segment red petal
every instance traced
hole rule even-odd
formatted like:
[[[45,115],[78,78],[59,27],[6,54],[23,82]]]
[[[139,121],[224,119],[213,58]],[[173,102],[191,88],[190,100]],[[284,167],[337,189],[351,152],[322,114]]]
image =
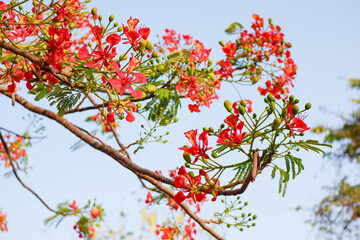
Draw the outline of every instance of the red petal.
[[[180,203],[184,201],[186,198],[187,197],[183,194],[184,193],[180,191],[180,192],[177,193],[174,198],[176,203]]]
[[[119,35],[115,34],[110,34],[106,39],[106,40],[111,46],[111,47],[117,44],[121,41],[121,37]]]
[[[92,56],[90,55],[88,50],[86,46],[85,46],[81,48],[80,48],[78,52],[78,57],[79,55],[80,60],[86,60]]]

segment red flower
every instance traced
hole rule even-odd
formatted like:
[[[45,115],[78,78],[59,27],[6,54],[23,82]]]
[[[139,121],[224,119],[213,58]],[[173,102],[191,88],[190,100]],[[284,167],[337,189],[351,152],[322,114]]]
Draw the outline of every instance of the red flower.
[[[115,111],[108,113],[106,116],[107,121],[110,123],[114,123],[115,121],[114,114],[117,112]]]
[[[7,223],[6,220],[7,214],[3,214],[0,210],[0,231],[8,231],[8,229],[6,223]]]
[[[148,37],[150,33],[150,29],[146,27],[147,28],[140,28],[137,30],[136,31],[136,27],[139,21],[138,19],[130,17],[131,18],[127,21],[129,28],[126,28],[123,24],[123,31],[127,38],[124,44],[130,43],[137,48],[139,43],[141,39],[147,40]]]
[[[96,26],[92,28],[92,31],[95,37],[96,43],[97,41],[97,50],[93,50],[93,54],[90,54],[86,46],[80,48],[78,54],[80,59],[82,60],[86,60],[90,58],[90,57],[94,57],[96,59],[92,60],[85,65],[91,68],[100,68],[102,63],[107,68],[110,64],[111,60],[116,56],[116,48],[114,48],[114,45],[118,44],[121,40],[120,36],[116,34],[111,34],[106,38],[106,42],[109,43],[103,50],[101,42],[102,36],[102,32],[103,28]]]
[[[91,210],[90,211],[91,215],[93,218],[97,218],[101,213],[101,211],[96,207]]]
[[[212,147],[208,148],[208,139],[207,134],[210,132],[207,130],[203,131],[200,135],[199,138],[199,142],[198,144],[196,140],[197,134],[197,130],[191,130],[189,131],[184,133],[185,135],[189,140],[192,145],[190,148],[188,148],[182,147],[177,149],[183,150],[188,153],[195,156],[194,163],[197,162],[200,157],[202,157],[206,159],[209,159],[209,157],[206,153],[206,151],[212,149]]]
[[[232,65],[229,59],[227,59],[226,62],[223,60],[219,61],[218,64],[218,65],[222,68],[217,71],[216,70],[216,74],[220,75],[221,78],[226,78],[231,77],[231,78],[233,77],[232,73],[236,70],[232,68]]]
[[[246,132],[242,133],[242,129],[245,123],[241,121],[237,124],[239,115],[229,115],[224,121],[230,128],[222,130],[218,138],[217,143],[221,144],[230,145],[240,145],[242,141],[246,134]]]
[[[294,117],[291,121],[291,122],[287,124],[292,134],[292,136],[294,131],[298,132],[302,132],[306,131],[310,129],[303,120],[304,118],[303,119],[296,117]]]
[[[139,59],[132,57],[130,60],[128,69],[127,74],[126,74],[120,70],[120,67],[118,63],[114,63],[113,65],[114,69],[117,74],[119,78],[120,79],[106,79],[111,85],[114,88],[120,92],[118,93],[122,96],[126,88],[131,93],[134,98],[140,98],[144,95],[143,94],[139,89],[134,90],[131,85],[132,84],[136,82],[142,83],[146,83],[146,77],[141,73],[134,73],[134,78],[129,75],[136,66],[139,61]]]
[[[236,52],[236,43],[232,43],[229,41],[228,43],[224,44],[222,49],[225,54],[226,54],[227,58],[229,58],[234,59],[235,57],[233,56],[239,52]]]
[[[69,205],[70,209],[71,207],[75,212],[78,208],[76,201],[75,199],[72,204]]]
[[[92,237],[90,238],[94,237],[95,233],[95,229],[92,227],[88,226],[87,228],[89,232],[89,237]]]
[[[150,192],[147,193],[147,198],[145,202],[146,203],[150,205],[154,202],[154,198],[152,196]]]
[[[201,180],[201,176],[199,176],[192,178],[186,171],[184,166],[182,166],[179,170],[178,175],[175,179],[174,184],[175,182],[175,187],[180,188],[182,188],[185,192],[189,192],[187,196],[186,197],[182,191],[181,191],[176,194],[174,198],[177,203],[181,203],[183,201],[187,198],[193,198],[194,202],[202,201],[205,196],[205,193],[202,193],[198,187],[199,185],[201,186],[202,185]]]

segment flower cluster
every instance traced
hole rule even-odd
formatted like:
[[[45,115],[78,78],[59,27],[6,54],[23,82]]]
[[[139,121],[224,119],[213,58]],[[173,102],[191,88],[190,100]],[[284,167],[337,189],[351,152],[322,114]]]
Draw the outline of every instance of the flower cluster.
[[[109,121],[99,113],[96,115],[94,115],[87,118],[86,121],[92,121],[96,123],[102,127],[102,131],[103,133],[112,131],[109,125]],[[113,125],[114,129],[120,125],[115,122],[111,124]]]
[[[155,44],[155,46],[161,54],[165,54],[167,50],[175,56],[176,53],[183,52],[187,56],[182,63],[175,66],[177,75],[176,90],[185,97],[189,99],[196,104],[189,104],[189,110],[192,112],[200,112],[199,106],[204,106],[209,107],[213,99],[218,99],[216,92],[217,89],[220,89],[220,81],[215,76],[211,68],[212,62],[209,57],[211,49],[206,49],[202,43],[197,40],[193,40],[193,36],[177,34],[175,30],[165,29],[166,35],[162,37],[165,43],[161,44]]]
[[[84,5],[77,0],[60,0],[53,4],[49,7],[43,3],[34,1],[34,6],[30,12],[20,11],[14,11],[12,5],[0,1],[0,10],[3,11],[0,17],[1,26],[3,33],[2,38],[12,44],[24,44],[30,52],[35,52],[37,56],[44,56],[42,63],[35,63],[26,58],[17,57],[17,61],[10,64],[7,59],[11,59],[12,52],[5,50],[2,52],[3,58],[0,62],[6,69],[0,69],[0,82],[8,84],[8,89],[11,93],[16,91],[16,84],[22,80],[26,81],[26,85],[29,90],[34,88],[33,83],[38,82],[51,86],[59,82],[59,78],[54,75],[52,70],[59,71],[64,70],[70,66],[74,60],[74,53],[71,47],[78,41],[73,39],[69,30],[76,28],[92,27],[89,21],[90,13],[82,10]],[[40,32],[46,36],[43,38],[35,38]],[[48,17],[52,17],[51,22],[47,21]],[[30,43],[30,45],[25,44]]]
[[[259,15],[253,14],[254,21],[251,26],[253,32],[249,33],[246,29],[240,32],[240,36],[235,43],[229,42],[225,44],[221,42],[223,51],[226,55],[226,59],[218,62],[220,69],[216,72],[219,77],[226,79],[231,78],[235,78],[234,73],[239,71],[238,75],[241,81],[249,80],[254,84],[260,80],[265,75],[267,76],[266,87],[258,87],[258,90],[262,96],[268,93],[274,94],[275,98],[279,99],[283,96],[287,95],[289,91],[288,86],[293,86],[292,80],[296,74],[297,67],[291,57],[290,49],[292,44],[284,41],[284,35],[281,31],[280,27],[275,25],[269,20],[270,27],[264,28],[264,20]],[[267,65],[280,70],[282,74],[276,75],[273,70],[268,69]]]
[[[85,206],[81,211],[77,205],[76,201],[74,199],[73,203],[68,205],[71,209],[73,211],[74,215],[80,215],[80,218],[76,223],[73,228],[78,234],[79,238],[84,238],[86,237],[91,238],[95,238],[96,234],[94,226],[95,226],[95,223],[102,220],[103,210],[98,206],[94,205],[94,206],[89,212],[87,209],[88,206]]]
[[[213,195],[212,201],[215,201],[217,197],[217,191],[215,190],[215,186],[219,186],[220,184],[219,180],[211,179],[210,181],[208,174],[203,170],[199,170],[199,175],[195,176],[191,175],[186,171],[183,165],[179,170],[178,175],[175,179],[174,183],[177,188],[181,188],[183,190],[176,194],[174,198],[177,203],[181,203],[188,198],[192,198],[196,204],[196,202],[201,202],[204,198],[207,193],[211,191]],[[206,182],[204,183],[201,182],[203,176]],[[184,192],[188,193],[186,196]]]
[[[1,209],[0,211],[0,231],[8,231],[6,218],[7,216],[7,214],[2,213]]]
[[[6,138],[7,146],[8,150],[10,151],[12,160],[18,162],[19,159],[26,157],[26,150],[22,147],[24,147],[23,139],[22,137],[17,135],[18,136],[13,137],[9,133],[4,136]],[[11,164],[9,157],[2,142],[0,142],[0,161],[5,161],[5,168],[9,168]]]
[[[168,239],[170,240],[175,239],[175,235],[177,238],[180,232],[178,228],[177,227],[173,227],[167,226],[169,227],[161,226],[157,224],[156,227],[155,234],[157,235],[161,235],[161,240],[165,240]]]

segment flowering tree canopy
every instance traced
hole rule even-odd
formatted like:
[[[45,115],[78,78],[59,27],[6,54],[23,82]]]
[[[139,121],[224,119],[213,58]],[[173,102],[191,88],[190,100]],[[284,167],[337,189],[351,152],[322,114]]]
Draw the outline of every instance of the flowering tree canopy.
[[[251,29],[247,30],[239,23],[232,23],[225,31],[234,37],[234,41],[219,42],[225,58],[215,62],[210,59],[211,49],[191,36],[167,29],[157,43],[150,43],[151,28],[141,23],[141,19],[130,16],[126,23],[118,24],[112,14],[106,21],[94,7],[89,13],[80,0],[33,1],[32,6],[26,1],[12,0],[9,4],[0,0],[0,91],[2,99],[11,99],[12,104],[19,104],[28,111],[55,121],[92,148],[105,154],[138,177],[142,185],[150,191],[144,200],[147,204],[165,204],[173,211],[182,211],[189,219],[182,224],[158,224],[155,233],[162,239],[195,239],[197,224],[217,239],[225,239],[210,226],[220,224],[241,229],[255,225],[256,216],[244,215],[239,197],[265,168],[272,168],[271,178],[279,176],[279,193],[285,194],[287,184],[304,169],[301,159],[293,155],[301,149],[324,153],[319,147],[330,146],[310,139],[300,140],[310,128],[305,121],[307,111],[311,108],[311,104],[299,105],[299,100],[290,94],[297,69],[290,51],[292,45],[286,41],[280,27],[275,25],[270,18],[266,25],[263,18],[254,13]],[[228,113],[220,126],[205,127],[201,130],[189,129],[178,145],[184,159],[179,159],[178,167],[169,171],[169,176],[153,169],[147,169],[132,161],[130,151],[136,152],[152,141],[166,143],[165,135],[157,135],[156,129],[178,122],[177,114],[184,100],[191,101],[187,109],[195,114],[205,107],[210,108],[213,101],[217,100],[221,85],[228,83],[242,83],[257,87],[259,94],[264,96],[263,109],[259,112],[253,112],[252,99],[239,99],[235,102],[225,101],[224,106]],[[45,221],[50,223],[67,216],[76,216],[74,229],[80,238],[95,238],[97,225],[103,220],[104,209],[94,201],[80,208],[76,201],[60,203],[55,210],[21,180],[20,172],[25,170],[27,165],[26,149],[34,138],[26,133],[19,133],[1,127],[0,136],[0,166],[11,169],[18,181],[55,214]],[[209,221],[198,216],[202,205],[209,199],[216,201],[223,196],[229,196],[233,199],[225,204],[224,213],[215,213]],[[136,141],[120,140],[118,126],[125,122],[136,122],[142,116],[149,124],[149,128],[133,129],[134,136],[141,135]],[[97,135],[73,122],[68,116],[88,112],[86,120],[102,130],[102,136]],[[6,214],[0,212],[0,231],[7,231]],[[107,135],[116,139],[117,146],[112,146],[104,140]],[[48,102],[49,108],[40,107],[36,102],[42,99]],[[222,160],[230,153],[239,156],[232,160]],[[56,106],[56,110],[49,110],[51,106]]]

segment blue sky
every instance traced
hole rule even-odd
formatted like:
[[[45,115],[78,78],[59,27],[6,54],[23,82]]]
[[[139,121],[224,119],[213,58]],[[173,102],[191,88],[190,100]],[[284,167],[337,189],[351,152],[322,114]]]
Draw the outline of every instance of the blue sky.
[[[274,23],[281,26],[286,40],[292,43],[292,56],[299,69],[292,92],[302,103],[311,102],[313,107],[306,120],[309,126],[321,124],[328,126],[338,126],[341,120],[333,114],[345,114],[351,112],[352,106],[348,100],[352,93],[349,89],[347,79],[351,77],[359,77],[359,64],[360,48],[358,42],[360,38],[359,19],[360,1],[354,1],[225,1],[121,1],[99,0],[91,2],[90,7],[96,6],[105,19],[112,14],[119,23],[125,23],[130,16],[140,18],[140,24],[151,28],[150,40],[156,41],[156,34],[163,34],[165,28],[174,29],[181,33],[193,35],[195,39],[202,41],[207,48],[213,48],[211,58],[216,61],[223,57],[218,44],[219,40],[227,41],[230,37],[225,35],[224,30],[231,22],[238,21],[248,28],[255,12],[266,19],[271,17]],[[77,140],[61,127],[50,121],[44,120],[47,131],[47,139],[33,146],[29,151],[29,164],[33,168],[22,178],[52,206],[63,201],[76,199],[80,203],[84,203],[89,199],[96,198],[107,211],[107,225],[114,226],[122,221],[118,216],[122,210],[130,216],[126,219],[129,229],[135,230],[141,222],[139,215],[144,199],[137,200],[146,194],[135,177],[106,156],[86,147],[74,152],[68,149]],[[294,208],[300,204],[309,210],[323,195],[322,186],[333,184],[337,178],[331,168],[319,155],[305,152],[300,155],[304,159],[305,171],[289,184],[287,193],[284,198],[277,194],[277,179],[271,181],[270,173],[265,170],[241,198],[249,202],[248,210],[258,215],[257,226],[241,233],[235,230],[219,229],[229,239],[276,239],[285,240],[316,239],[315,232],[303,222],[309,218],[309,211],[295,212]],[[51,214],[13,178],[8,179],[0,177],[0,206],[8,213],[9,233],[0,234],[0,240],[37,239],[76,239],[73,229],[74,218],[65,220],[58,228],[44,226],[43,220]],[[199,114],[190,114],[186,108],[181,110],[178,123],[162,131],[170,131],[169,143],[165,145],[149,144],[146,149],[134,156],[134,161],[148,168],[165,170],[182,164],[181,152],[176,149],[186,143],[183,132],[196,128],[200,129],[204,126],[218,126],[227,115],[222,103],[226,99],[237,100],[236,90],[224,83],[218,102],[214,103],[211,109],[205,109]],[[28,114],[19,106],[12,107],[7,97],[0,97],[0,126],[20,132],[26,125],[22,118]],[[120,127],[122,138],[126,143],[128,137],[134,140],[137,136],[136,124],[127,124]],[[244,98],[254,99],[255,108],[262,108],[262,99],[253,95],[257,92],[241,86],[237,87]],[[220,206],[210,203],[206,209],[211,210]],[[321,139],[321,137],[309,134],[309,138]],[[82,123],[82,119],[70,117],[73,120]],[[46,106],[46,102],[40,102],[41,106]],[[328,110],[323,112],[322,107]]]

